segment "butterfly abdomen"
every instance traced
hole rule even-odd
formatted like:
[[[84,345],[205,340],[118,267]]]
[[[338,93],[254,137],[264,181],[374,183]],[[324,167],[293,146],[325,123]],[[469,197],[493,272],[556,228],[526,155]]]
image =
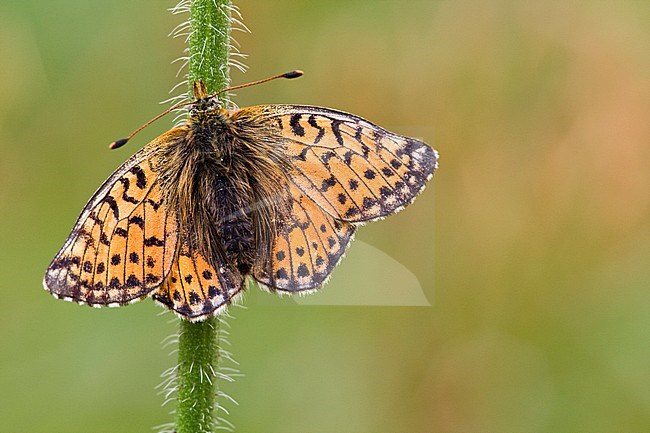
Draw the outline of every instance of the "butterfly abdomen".
[[[250,194],[248,185],[240,183],[234,184],[232,179],[222,174],[218,174],[211,179],[212,187],[205,192],[208,205],[208,211],[212,217],[212,222],[216,239],[211,240],[219,243],[223,248],[223,253],[228,263],[234,264],[242,274],[246,274],[250,269],[255,253],[255,233],[248,203]]]

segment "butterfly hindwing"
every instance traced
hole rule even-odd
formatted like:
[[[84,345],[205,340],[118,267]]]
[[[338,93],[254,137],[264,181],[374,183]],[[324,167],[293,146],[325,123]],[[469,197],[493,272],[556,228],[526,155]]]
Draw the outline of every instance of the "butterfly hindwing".
[[[263,263],[255,265],[252,272],[256,280],[273,290],[295,292],[319,288],[325,282],[334,268],[338,264],[354,235],[355,227],[350,223],[336,220],[321,209],[295,186],[291,186],[290,190],[292,201],[291,213],[282,225],[273,245],[270,263]]]
[[[168,212],[162,202],[161,188],[150,162],[151,148],[145,147],[117,169],[92,197],[82,212],[69,237],[46,271],[44,287],[57,297],[95,306],[124,304],[143,298],[160,285],[169,271],[175,252],[177,236],[177,223],[175,214]]]
[[[154,300],[173,310],[178,314],[191,321],[201,320],[213,315],[230,304],[235,296],[242,291],[243,278],[238,272],[232,271],[226,264],[215,266],[211,265],[205,257],[189,246],[187,242],[182,241],[179,246],[177,257],[165,282],[153,296]]]
[[[256,109],[264,113],[261,118],[276,128],[283,138],[294,169],[290,179],[299,189],[329,214],[338,219],[351,222],[371,221],[388,215],[400,210],[414,199],[417,194],[423,190],[426,182],[432,175],[437,166],[437,152],[422,141],[394,134],[355,115],[320,107],[287,105],[269,105],[261,108],[251,107],[242,110]]]

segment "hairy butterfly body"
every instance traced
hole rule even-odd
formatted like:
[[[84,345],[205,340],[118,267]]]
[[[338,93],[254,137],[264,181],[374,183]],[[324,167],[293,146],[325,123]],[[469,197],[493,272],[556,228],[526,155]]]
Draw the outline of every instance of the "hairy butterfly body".
[[[401,210],[421,192],[437,166],[437,153],[422,141],[394,134],[357,116],[326,108],[290,105],[263,105],[231,111],[221,108],[218,98],[208,95],[202,82],[197,82],[188,121],[153,140],[119,167],[89,200],[67,240],[46,271],[44,286],[56,297],[94,306],[119,306],[150,296],[185,319],[196,321],[210,317],[231,303],[242,290],[246,276],[273,290],[295,293],[317,289],[323,284],[342,257],[360,223],[376,220]]]

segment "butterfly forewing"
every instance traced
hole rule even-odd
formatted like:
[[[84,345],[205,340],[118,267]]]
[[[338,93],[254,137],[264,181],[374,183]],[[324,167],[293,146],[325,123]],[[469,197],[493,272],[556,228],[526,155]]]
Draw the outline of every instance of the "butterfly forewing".
[[[252,269],[254,277],[268,288],[290,292],[294,292],[318,288],[325,282],[342,257],[354,234],[355,227],[349,223],[336,220],[321,209],[296,187],[292,186],[290,190],[292,201],[291,213],[282,225],[273,245],[270,263],[260,263]]]
[[[82,212],[68,239],[46,271],[44,285],[54,296],[92,305],[122,304],[142,298],[159,286],[169,271],[173,260],[177,236],[177,218],[163,206],[160,185],[150,163],[151,149],[147,147],[136,154],[115,171],[91,199]]]
[[[291,181],[320,207],[333,217],[346,221],[357,222],[371,221],[386,216],[399,210],[411,202],[423,188],[437,166],[437,153],[422,141],[394,134],[357,116],[338,111],[319,107],[286,105],[263,106],[265,120],[274,125],[284,139],[294,170],[291,174]]]

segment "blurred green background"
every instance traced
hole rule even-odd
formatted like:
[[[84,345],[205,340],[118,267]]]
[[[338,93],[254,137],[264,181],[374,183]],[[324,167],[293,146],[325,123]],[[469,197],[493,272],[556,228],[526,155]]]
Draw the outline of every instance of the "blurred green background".
[[[253,34],[237,33],[250,73],[232,72],[234,84],[301,67],[307,74],[298,81],[274,83],[240,91],[236,99],[240,106],[280,102],[328,106],[359,114],[393,131],[425,139],[441,152],[440,168],[428,190],[404,213],[364,228],[325,291],[355,292],[354,276],[373,278],[373,260],[364,260],[356,251],[377,250],[376,256],[403,266],[389,290],[400,299],[399,276],[416,277],[431,307],[373,306],[372,290],[364,290],[368,306],[303,305],[256,291],[247,296],[245,309],[233,308],[229,341],[244,376],[223,388],[240,403],[226,405],[239,432],[283,433],[486,432],[638,432],[650,429],[650,3],[642,1],[529,2],[521,1],[242,1],[237,2]],[[181,55],[184,41],[166,36],[184,18],[165,11],[174,2],[8,0],[0,3],[0,248],[0,432],[144,432],[171,419],[154,390],[161,372],[175,363],[158,342],[176,330],[175,319],[148,300],[123,309],[95,310],[55,300],[40,288],[42,275],[92,191],[132,152],[171,125],[171,117],[150,127],[124,149],[108,152],[107,145],[159,112],[168,91],[179,81],[170,62]]]

